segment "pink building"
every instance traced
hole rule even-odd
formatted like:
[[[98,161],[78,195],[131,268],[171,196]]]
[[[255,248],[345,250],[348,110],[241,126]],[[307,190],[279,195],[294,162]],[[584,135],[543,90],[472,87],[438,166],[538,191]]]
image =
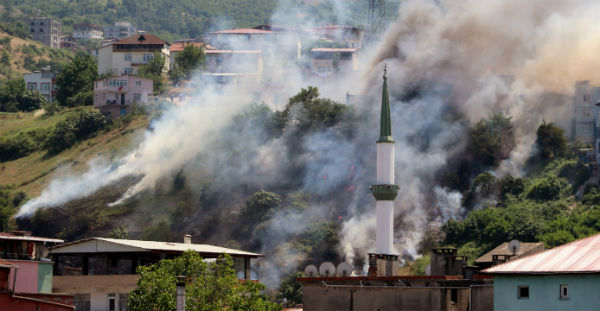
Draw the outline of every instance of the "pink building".
[[[95,81],[94,86],[94,107],[98,109],[110,119],[113,119],[127,114],[131,112],[135,106],[146,104],[153,92],[153,82],[152,80],[130,75],[123,75]]]

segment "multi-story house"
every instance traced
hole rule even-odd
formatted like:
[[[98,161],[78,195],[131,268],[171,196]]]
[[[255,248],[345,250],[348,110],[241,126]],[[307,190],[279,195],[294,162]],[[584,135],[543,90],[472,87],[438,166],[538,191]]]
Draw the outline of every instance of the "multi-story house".
[[[16,231],[12,233],[0,232],[0,310],[37,310],[60,311],[73,310],[73,295],[52,293],[53,275],[53,265],[49,256],[49,247],[63,242],[64,240],[31,236],[30,232],[24,231]]]
[[[356,54],[357,48],[313,48],[311,51],[311,71],[313,74],[324,78],[336,75],[345,75],[357,70],[358,66]]]
[[[53,19],[39,16],[33,16],[26,20],[29,26],[31,36],[34,40],[39,41],[54,48],[60,48],[61,23]]]
[[[103,46],[98,49],[98,73],[103,74],[110,73],[114,75],[129,74],[127,75],[136,74],[140,66],[145,64],[154,57],[154,52],[159,52],[164,56],[165,60],[164,72],[166,73],[169,67],[170,59],[170,44],[163,40],[151,34],[145,33],[131,36]]]
[[[49,66],[44,68],[40,71],[35,71],[32,73],[28,73],[24,74],[24,78],[26,87],[29,91],[36,91],[46,98],[47,102],[54,102],[57,88],[56,85],[56,73],[52,71]]]
[[[596,163],[600,163],[600,87],[591,86],[588,81],[580,81],[575,84],[575,92],[573,101],[574,105],[573,136],[573,140],[592,145],[595,151]]]
[[[132,26],[130,22],[121,21],[115,23],[114,26],[105,26],[103,30],[103,37],[106,39],[114,38],[121,39],[134,35],[137,31],[136,27]]]
[[[98,80],[94,82],[94,107],[98,109],[110,119],[125,115],[129,113],[134,109],[136,105],[142,105],[147,103],[149,98],[153,92],[153,82],[152,80],[130,75],[122,75],[104,79]]]
[[[78,310],[87,311],[94,310],[118,311],[126,310],[129,292],[135,288],[139,276],[135,273],[137,266],[154,264],[163,259],[170,259],[180,255],[189,250],[197,252],[206,260],[213,260],[223,254],[229,254],[233,258],[238,278],[243,279],[258,279],[258,271],[252,268],[250,263],[263,255],[244,251],[203,244],[192,244],[190,235],[186,235],[183,243],[178,243],[104,238],[94,237],[60,245],[51,249],[51,254],[54,261],[55,270],[53,289],[57,291],[69,293],[74,295],[74,303]]]
[[[365,36],[365,31],[362,29],[346,25],[329,25],[321,28],[314,29],[314,32],[321,37],[328,40],[339,43],[348,48],[353,48],[362,49]]]
[[[82,23],[80,24],[75,24],[73,27],[73,37],[76,39],[89,40],[94,39],[98,40],[102,40],[103,36],[103,26],[99,25],[87,23]]]

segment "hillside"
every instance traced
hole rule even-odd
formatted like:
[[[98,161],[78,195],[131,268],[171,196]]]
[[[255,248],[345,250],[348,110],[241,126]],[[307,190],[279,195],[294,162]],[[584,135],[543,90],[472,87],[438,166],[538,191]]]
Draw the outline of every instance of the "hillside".
[[[0,186],[9,192],[9,196],[22,195],[29,197],[35,197],[45,188],[56,173],[68,170],[75,172],[79,172],[87,169],[87,161],[94,157],[103,156],[109,159],[113,157],[122,155],[127,151],[129,146],[146,127],[149,120],[143,116],[136,116],[127,123],[109,125],[94,137],[79,143],[55,155],[50,155],[43,148],[23,157],[10,161],[0,163],[0,170],[2,178]],[[88,111],[94,108],[86,107],[65,110],[52,116],[46,117],[39,112],[31,113],[0,113],[0,140],[23,135],[34,132],[51,132],[57,124],[78,111]]]
[[[68,50],[51,48],[37,41],[29,39],[24,39],[10,35],[6,32],[0,31],[0,81],[9,79],[22,78],[22,74],[38,70],[45,66],[51,66],[51,69],[60,70],[73,58],[73,54]]]

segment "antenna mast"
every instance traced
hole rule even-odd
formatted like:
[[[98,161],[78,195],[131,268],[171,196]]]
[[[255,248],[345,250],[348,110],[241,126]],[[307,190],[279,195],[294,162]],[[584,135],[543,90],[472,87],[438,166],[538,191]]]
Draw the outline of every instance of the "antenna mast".
[[[383,31],[383,26],[385,15],[385,0],[369,0],[368,18],[368,22],[370,27],[371,34],[379,33]]]

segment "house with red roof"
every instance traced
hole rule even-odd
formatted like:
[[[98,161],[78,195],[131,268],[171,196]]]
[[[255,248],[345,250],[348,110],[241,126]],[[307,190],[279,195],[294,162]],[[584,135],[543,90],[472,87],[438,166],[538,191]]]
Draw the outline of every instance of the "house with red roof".
[[[543,311],[560,310],[600,310],[600,296],[598,292],[600,288],[600,233],[592,236],[571,242],[548,250],[519,258],[481,271],[494,276],[494,310],[508,311],[513,310]]]
[[[169,68],[170,58],[170,44],[156,36],[148,33],[143,33],[130,36],[114,42],[108,43],[98,49],[98,74],[112,73],[112,75],[131,74],[135,75],[140,67],[145,64],[154,57],[154,52],[158,52],[165,57],[165,64],[164,69],[165,75]]]

